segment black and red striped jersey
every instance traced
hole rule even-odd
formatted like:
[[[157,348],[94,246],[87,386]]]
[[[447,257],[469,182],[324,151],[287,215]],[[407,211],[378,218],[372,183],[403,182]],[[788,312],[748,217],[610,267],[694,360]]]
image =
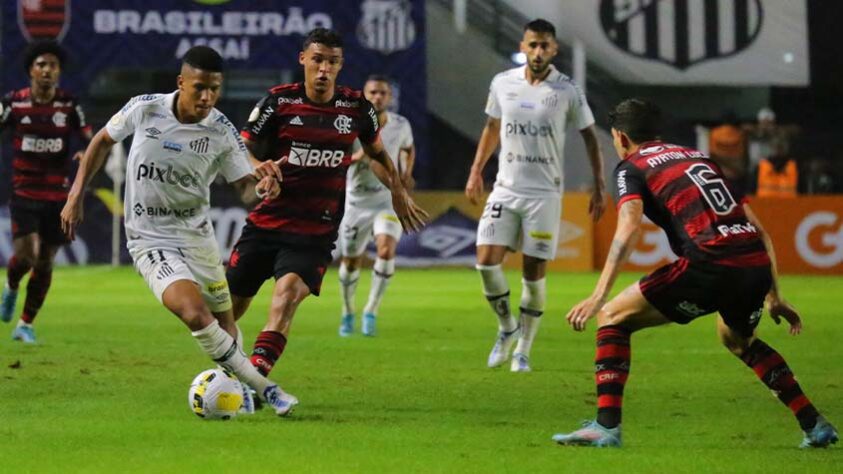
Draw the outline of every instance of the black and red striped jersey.
[[[12,170],[13,192],[17,196],[38,200],[61,201],[66,199],[69,186],[70,158],[69,141],[73,133],[79,133],[84,141],[92,129],[86,124],[83,111],[76,98],[58,88],[52,100],[47,103],[38,103],[33,100],[30,88],[25,88],[7,93],[0,101],[0,130],[9,127],[13,128],[13,149]]]
[[[732,266],[753,266],[770,264],[769,258],[757,229],[748,219],[742,205],[747,199],[727,183],[719,167],[703,153],[697,150],[656,141],[642,144],[637,151],[626,158],[615,169],[617,207],[632,199],[642,199],[646,217],[665,231],[674,253],[691,261],[702,261]]]
[[[256,227],[277,232],[286,242],[314,245],[333,245],[344,210],[346,173],[351,163],[352,145],[357,138],[366,144],[376,142],[378,135],[377,113],[361,92],[337,85],[334,97],[328,103],[318,104],[308,99],[303,82],[275,87],[257,104],[241,133],[244,138],[254,143],[260,160],[287,158],[280,168],[284,177],[280,195],[275,199],[266,199],[251,211],[246,222]]]

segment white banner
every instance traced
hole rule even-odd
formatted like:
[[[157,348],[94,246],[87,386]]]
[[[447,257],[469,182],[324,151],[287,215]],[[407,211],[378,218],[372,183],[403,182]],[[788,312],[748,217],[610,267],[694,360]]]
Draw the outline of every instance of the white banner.
[[[569,43],[576,37],[585,43],[589,60],[593,60],[623,81],[651,84],[671,84],[774,85],[804,86],[810,83],[806,0],[564,0],[556,3],[539,0],[505,0],[512,6],[530,18],[543,17],[555,24],[559,37]]]

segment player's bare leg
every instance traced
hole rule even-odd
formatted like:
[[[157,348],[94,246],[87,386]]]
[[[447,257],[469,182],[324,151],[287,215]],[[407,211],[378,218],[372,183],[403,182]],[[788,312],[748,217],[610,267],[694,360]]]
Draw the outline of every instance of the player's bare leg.
[[[34,267],[40,242],[38,234],[33,232],[29,234],[15,238],[13,241],[13,249],[14,253],[8,262],[7,273],[7,278],[2,295],[2,302],[0,302],[0,318],[4,322],[10,322],[13,316],[18,293],[19,284],[23,278]]]
[[[360,276],[360,269],[363,258],[362,254],[357,256],[343,256],[338,270],[340,285],[341,296],[343,305],[342,309],[341,324],[339,330],[339,335],[345,337],[350,336],[354,330],[355,309],[354,300],[356,290]]]
[[[553,436],[553,440],[562,445],[621,446],[621,415],[623,392],[629,373],[631,360],[630,337],[633,332],[645,328],[666,324],[671,322],[646,300],[636,282],[605,304],[597,314],[598,327],[597,334],[597,347],[595,359],[595,379],[597,387],[597,419],[586,423],[582,428],[571,433],[560,433]]]
[[[538,329],[545,306],[546,296],[546,274],[547,260],[525,255],[523,259],[522,282],[522,289],[519,310],[520,315],[519,322],[521,333],[512,356],[511,371],[516,372],[527,372],[531,370],[529,363],[530,351]]]
[[[27,285],[27,291],[22,314],[12,335],[13,339],[29,343],[35,343],[35,335],[33,325],[34,320],[42,306],[51,285],[54,260],[60,246],[46,244],[36,237],[35,242],[37,250],[34,255],[34,262]]]
[[[477,245],[477,269],[480,273],[482,281],[484,294],[499,322],[499,329],[497,339],[487,359],[487,366],[492,367],[498,367],[509,359],[510,353],[520,334],[521,328],[511,313],[509,300],[510,294],[510,289],[501,265],[506,254],[508,247],[499,245]]]
[[[747,337],[727,325],[722,316],[718,316],[717,332],[723,345],[755,372],[759,379],[778,397],[781,402],[791,409],[805,435],[801,447],[825,447],[838,441],[838,434],[834,427],[822,417],[804,393],[786,362],[778,352],[759,339],[755,333]]]
[[[375,238],[377,253],[377,258],[373,265],[371,286],[368,300],[363,313],[362,334],[368,336],[374,336],[376,333],[376,316],[384,294],[391,278],[395,270],[395,258],[398,241],[390,235],[386,234],[377,234]]]
[[[277,280],[273,292],[267,323],[256,339],[251,359],[252,363],[262,375],[268,375],[285,349],[295,312],[298,306],[310,293],[310,289],[296,273],[287,273]]]

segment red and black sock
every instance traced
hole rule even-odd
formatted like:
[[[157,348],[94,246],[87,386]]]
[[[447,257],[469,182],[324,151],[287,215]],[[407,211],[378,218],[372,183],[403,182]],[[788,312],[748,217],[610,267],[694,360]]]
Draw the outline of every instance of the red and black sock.
[[[777,396],[779,400],[791,409],[803,430],[811,430],[816,423],[819,414],[808,398],[806,397],[786,362],[778,352],[759,339],[756,339],[741,357],[744,363],[751,368],[766,386]]]
[[[52,269],[47,270],[33,270],[28,281],[26,296],[23,312],[21,318],[24,322],[30,324],[32,323],[43,304],[51,284],[52,276]]]
[[[8,263],[7,272],[7,279],[8,285],[11,290],[17,290],[19,286],[21,279],[31,270],[31,266],[23,263],[14,256],[12,256]]]
[[[282,354],[285,348],[287,341],[286,337],[281,333],[273,331],[262,331],[258,336],[255,343],[252,355],[250,359],[252,364],[263,376],[268,376],[275,364]]]
[[[597,347],[595,359],[595,377],[598,399],[597,422],[607,428],[614,428],[620,424],[624,386],[627,380],[630,366],[630,331],[620,326],[613,325],[599,328],[597,332]]]

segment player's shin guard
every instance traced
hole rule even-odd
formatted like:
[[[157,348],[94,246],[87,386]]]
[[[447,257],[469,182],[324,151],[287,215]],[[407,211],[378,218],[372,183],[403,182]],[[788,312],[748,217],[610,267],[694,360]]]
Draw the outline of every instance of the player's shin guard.
[[[534,281],[529,281],[522,279],[522,290],[520,306],[520,316],[521,334],[514,352],[529,357],[531,347],[538,330],[544,310],[546,298],[546,279],[544,278]]]
[[[13,255],[8,261],[7,272],[7,285],[12,291],[16,291],[22,278],[31,270],[31,266],[24,264]]]
[[[25,302],[21,320],[31,325],[43,304],[47,293],[51,285],[52,275],[52,268],[45,270],[33,270],[28,281]]]
[[[343,315],[354,314],[354,297],[359,279],[360,275],[360,270],[356,269],[351,273],[345,263],[340,264],[339,273],[340,288],[343,307]]]
[[[500,264],[496,265],[483,265],[477,264],[476,268],[480,273],[482,280],[484,293],[492,309],[499,319],[499,331],[508,333],[514,331],[517,327],[516,321],[511,315],[509,299],[510,293],[508,283]]]
[[[233,337],[221,328],[217,320],[213,320],[211,324],[200,330],[191,333],[204,352],[210,356],[214,361],[224,368],[232,372],[241,380],[262,394],[272,383],[259,373],[257,369],[253,366],[240,349]]]
[[[802,429],[806,431],[813,428],[817,420],[818,412],[803,392],[786,362],[777,351],[757,338],[741,356],[742,361],[753,370],[758,377],[778,398],[784,404],[789,407],[796,417]]]
[[[282,354],[286,346],[287,341],[285,336],[279,332],[273,331],[262,331],[258,336],[256,340],[251,358],[251,362],[263,376],[268,376],[275,364]]]
[[[371,287],[366,307],[364,309],[364,313],[369,314],[377,314],[382,299],[391,278],[395,270],[395,259],[382,259],[378,257],[373,265],[372,280]]]
[[[597,422],[605,428],[614,428],[620,424],[624,386],[628,378],[631,357],[630,348],[630,331],[620,326],[611,325],[599,328],[597,332],[597,347],[595,359],[595,377],[598,401]]]

